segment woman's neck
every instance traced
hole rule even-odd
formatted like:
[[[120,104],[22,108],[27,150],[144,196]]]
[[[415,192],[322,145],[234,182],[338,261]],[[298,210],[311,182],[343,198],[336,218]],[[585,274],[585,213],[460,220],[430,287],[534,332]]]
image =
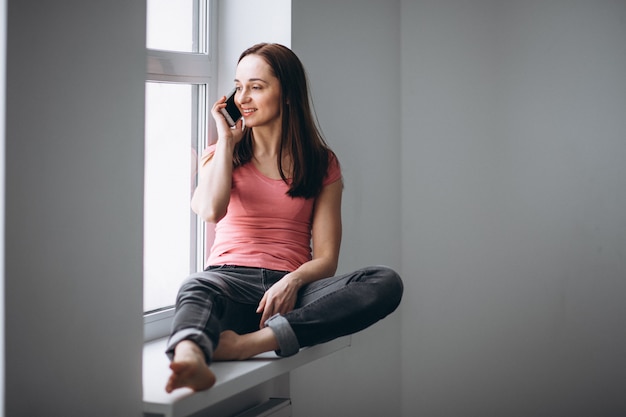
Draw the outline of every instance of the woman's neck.
[[[281,139],[280,131],[276,129],[271,129],[259,127],[252,128],[253,138],[253,154],[258,157],[264,156],[265,157],[269,156],[276,157],[280,151]]]
[[[276,134],[277,129],[265,129],[253,128],[253,156],[252,160],[259,171],[269,178],[278,179],[282,178],[279,167],[277,163],[277,158],[280,150],[281,142],[281,138],[280,133]],[[281,166],[283,174],[288,178],[292,178],[292,159],[288,151],[282,154]]]

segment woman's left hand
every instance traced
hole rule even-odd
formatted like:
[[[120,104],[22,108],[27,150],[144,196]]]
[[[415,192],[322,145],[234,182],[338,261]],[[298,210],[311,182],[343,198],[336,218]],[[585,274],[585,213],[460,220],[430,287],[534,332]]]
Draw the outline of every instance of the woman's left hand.
[[[276,314],[284,314],[294,309],[300,287],[298,283],[298,279],[291,274],[287,274],[266,291],[257,308],[257,313],[262,313],[260,324],[260,328],[265,327],[265,321]]]

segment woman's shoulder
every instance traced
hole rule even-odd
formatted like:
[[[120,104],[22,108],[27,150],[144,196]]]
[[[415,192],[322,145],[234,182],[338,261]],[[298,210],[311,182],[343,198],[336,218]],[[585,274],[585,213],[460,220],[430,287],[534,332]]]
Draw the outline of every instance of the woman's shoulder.
[[[334,182],[338,180],[342,177],[341,171],[341,167],[337,155],[333,151],[329,149],[328,152],[328,166],[327,171],[322,185],[326,185]]]

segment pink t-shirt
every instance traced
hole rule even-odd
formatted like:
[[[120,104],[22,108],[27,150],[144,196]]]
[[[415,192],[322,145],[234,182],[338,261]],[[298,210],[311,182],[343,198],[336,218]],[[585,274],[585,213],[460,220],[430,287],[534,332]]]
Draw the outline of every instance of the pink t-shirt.
[[[207,265],[233,265],[264,268],[285,271],[292,271],[311,259],[311,230],[314,199],[291,198],[286,193],[290,187],[282,180],[271,179],[260,173],[251,161],[233,170],[233,176],[230,200],[226,216],[216,224],[214,242],[207,260]],[[338,160],[331,154],[328,171],[323,181],[324,186],[342,178]],[[215,146],[210,146],[207,151],[212,152]]]

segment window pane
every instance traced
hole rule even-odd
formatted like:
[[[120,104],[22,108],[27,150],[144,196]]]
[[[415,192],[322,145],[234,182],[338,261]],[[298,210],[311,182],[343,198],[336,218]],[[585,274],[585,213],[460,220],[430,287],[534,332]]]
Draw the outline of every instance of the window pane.
[[[198,52],[197,19],[194,10],[197,6],[197,0],[147,0],[147,47],[151,49],[156,49],[183,52]]]
[[[148,83],[146,88],[145,176],[144,215],[144,312],[174,304],[177,291],[181,281],[190,273],[191,265],[195,265],[195,246],[191,244],[194,237],[195,218],[190,209],[190,197],[194,183],[197,151],[193,145],[195,133],[194,124],[194,95],[198,88],[188,84]]]

